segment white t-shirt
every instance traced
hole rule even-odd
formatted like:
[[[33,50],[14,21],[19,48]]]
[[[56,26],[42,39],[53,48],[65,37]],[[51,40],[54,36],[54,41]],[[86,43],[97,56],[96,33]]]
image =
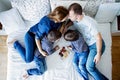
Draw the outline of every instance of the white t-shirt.
[[[83,19],[79,22],[74,22],[75,27],[79,32],[80,30],[80,32],[83,36],[85,40],[88,45],[89,46],[95,43],[96,41],[96,37],[95,37],[98,33],[97,29],[95,28],[98,26],[97,22],[93,19],[91,17],[87,16],[84,15]]]

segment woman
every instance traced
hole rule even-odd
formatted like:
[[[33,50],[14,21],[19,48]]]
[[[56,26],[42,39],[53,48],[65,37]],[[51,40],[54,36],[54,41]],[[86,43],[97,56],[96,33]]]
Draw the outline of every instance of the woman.
[[[50,30],[54,29],[58,29],[58,27],[60,27],[63,21],[66,20],[68,14],[68,10],[62,6],[58,6],[60,7],[56,7],[53,12],[52,12],[48,15],[43,17],[40,21],[40,22],[35,25],[29,29],[27,33],[26,32],[24,40],[25,42],[25,48],[16,40],[12,41],[14,48],[19,52],[21,56],[24,60],[27,64],[28,63],[32,61],[33,61],[34,56],[34,52],[37,44],[37,47],[39,51],[43,56],[47,56],[47,54],[43,49],[42,51],[41,44],[42,43],[40,43],[43,36],[47,35]]]

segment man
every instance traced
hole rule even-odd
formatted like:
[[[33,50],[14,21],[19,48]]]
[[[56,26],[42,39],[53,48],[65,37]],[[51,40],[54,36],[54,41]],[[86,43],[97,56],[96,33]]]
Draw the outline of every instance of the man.
[[[101,56],[105,49],[105,45],[103,40],[102,39],[101,34],[97,31],[96,26],[97,28],[97,22],[95,20],[88,16],[83,15],[82,9],[81,5],[77,3],[74,3],[70,5],[69,8],[69,18],[72,22],[73,20],[73,22],[75,26],[78,30],[79,32],[80,30],[80,34],[81,32],[85,40],[89,47],[89,53],[86,65],[86,67],[88,71],[93,77],[96,80],[109,80],[97,70],[95,66],[100,60],[101,58]]]

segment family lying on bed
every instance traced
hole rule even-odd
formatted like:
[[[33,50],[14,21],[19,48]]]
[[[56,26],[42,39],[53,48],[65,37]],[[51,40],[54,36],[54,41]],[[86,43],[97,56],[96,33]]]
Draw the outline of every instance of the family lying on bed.
[[[106,77],[97,70],[95,65],[100,61],[102,53],[104,52],[105,48],[105,44],[102,38],[100,33],[98,32],[96,28],[97,26],[97,22],[88,16],[83,15],[82,8],[79,4],[75,3],[74,3],[69,6],[68,10],[62,6],[59,6],[55,8],[53,12],[52,12],[48,15],[43,17],[40,21],[40,22],[35,25],[29,29],[24,38],[25,42],[25,48],[16,40],[9,42],[10,44],[13,43],[14,48],[17,50],[26,63],[29,63],[34,60],[36,62],[37,68],[29,69],[27,70],[27,74],[23,75],[24,78],[26,78],[31,75],[42,75],[47,69],[45,58],[46,57],[53,53],[57,50],[59,49],[59,45],[53,47],[54,42],[59,39],[60,39],[63,34],[64,39],[71,42],[71,45],[67,47],[71,49],[74,51],[73,64],[75,68],[83,79],[85,80],[89,80],[88,76],[88,72],[95,80],[108,80]],[[71,22],[62,26],[67,19],[70,19],[73,23],[76,30],[71,30],[67,28],[71,25],[72,25]]]

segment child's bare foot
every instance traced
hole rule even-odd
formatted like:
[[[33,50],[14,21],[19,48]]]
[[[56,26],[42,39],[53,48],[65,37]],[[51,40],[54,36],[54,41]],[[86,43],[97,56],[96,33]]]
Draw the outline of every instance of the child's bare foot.
[[[13,45],[15,41],[18,41],[15,39],[7,43],[7,45]]]
[[[29,76],[26,70],[25,70],[23,74],[23,79],[26,80]]]
[[[24,80],[25,80],[30,76],[28,74],[24,74],[23,76]]]

